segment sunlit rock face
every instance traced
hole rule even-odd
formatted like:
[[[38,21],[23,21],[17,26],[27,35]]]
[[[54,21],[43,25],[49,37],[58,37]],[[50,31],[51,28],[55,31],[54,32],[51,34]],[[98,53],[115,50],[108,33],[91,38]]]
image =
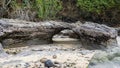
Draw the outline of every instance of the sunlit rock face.
[[[111,45],[117,45],[116,39],[117,35],[117,31],[113,28],[109,27],[105,25],[101,25],[96,23],[88,22],[86,22],[86,23],[78,27],[74,28],[73,27],[73,31],[77,33],[79,36],[80,41],[84,44],[82,45],[89,45],[93,46],[98,47],[97,45],[107,46],[108,44],[108,46]]]

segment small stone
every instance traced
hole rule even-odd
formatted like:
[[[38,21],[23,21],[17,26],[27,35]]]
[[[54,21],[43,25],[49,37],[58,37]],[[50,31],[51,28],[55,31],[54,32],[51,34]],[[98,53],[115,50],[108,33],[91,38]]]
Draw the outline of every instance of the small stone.
[[[72,47],[72,51],[75,51],[77,49],[73,48]]]
[[[68,49],[64,49],[64,51],[68,51]]]
[[[67,61],[70,61],[70,59],[67,59]]]
[[[60,68],[61,68],[61,65],[59,64],[54,64],[54,67],[57,68],[55,67]]]
[[[43,51],[43,49],[32,49],[32,51]]]
[[[13,54],[17,54],[17,52],[13,52]]]
[[[53,59],[56,59],[57,57],[57,55],[53,55]]]
[[[43,58],[39,60],[41,61],[39,62],[43,63],[48,60],[46,59],[48,58]]]
[[[49,68],[54,66],[53,62],[50,60],[48,60],[44,62],[45,67],[48,67]]]

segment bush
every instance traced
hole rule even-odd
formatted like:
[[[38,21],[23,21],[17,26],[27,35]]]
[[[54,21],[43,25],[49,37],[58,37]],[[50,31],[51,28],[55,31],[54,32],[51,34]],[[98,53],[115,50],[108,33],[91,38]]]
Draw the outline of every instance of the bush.
[[[61,9],[62,8],[60,0],[10,0],[10,3],[8,8],[7,6],[8,10],[10,7],[10,11],[12,7],[12,12],[15,12],[13,15],[8,12],[9,14],[13,16],[16,15],[15,17],[18,16],[16,17],[21,17],[21,16],[18,15],[24,14],[24,16],[28,16],[26,17],[30,16],[28,14],[30,13],[26,13],[27,11],[32,12],[36,11],[35,12],[37,13],[37,17],[36,15],[37,19],[39,17],[40,20],[53,19],[57,18],[56,15]],[[23,16],[22,17],[23,18]]]
[[[39,17],[43,19],[55,19],[56,17],[57,11],[58,13],[61,9],[62,8],[61,3],[59,0],[36,0],[36,2],[35,2],[38,14]]]
[[[79,9],[82,9],[89,12],[94,12],[99,13],[110,8],[115,7],[119,8],[120,10],[120,0],[77,0],[78,2],[77,1],[77,6],[81,8]]]
[[[115,25],[120,24],[120,0],[77,0],[77,5],[79,10],[80,9],[79,13],[80,11],[80,16],[86,21],[91,21],[96,22],[101,24],[105,24],[111,26],[117,26]]]

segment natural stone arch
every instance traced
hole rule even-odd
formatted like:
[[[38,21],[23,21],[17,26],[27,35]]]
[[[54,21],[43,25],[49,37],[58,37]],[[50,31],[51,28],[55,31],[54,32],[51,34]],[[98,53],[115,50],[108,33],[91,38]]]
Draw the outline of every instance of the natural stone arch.
[[[62,22],[49,21],[41,22],[30,22],[21,20],[9,19],[1,19],[0,22],[0,40],[3,45],[9,45],[16,44],[20,43],[20,45],[23,44],[27,45],[25,44],[31,45],[45,43],[51,43],[52,41],[52,37],[56,34],[65,29],[71,29],[72,27],[72,26],[66,23]]]
[[[95,44],[97,47],[97,45],[101,45],[101,43],[105,43],[105,46],[109,44],[106,44],[110,42],[107,42],[111,39],[116,39],[117,35],[117,31],[113,28],[103,25],[102,25],[95,23],[91,23],[91,22],[79,25],[80,26],[76,25],[73,25],[68,23],[60,22],[51,21],[37,22],[31,22],[19,20],[11,19],[1,19],[0,22],[0,40],[2,44],[7,45],[15,44],[20,43],[31,45],[45,43],[51,43],[52,41],[52,37],[56,34],[63,30],[68,29],[72,30],[78,37],[82,43],[87,43],[88,47],[90,44],[90,46]]]

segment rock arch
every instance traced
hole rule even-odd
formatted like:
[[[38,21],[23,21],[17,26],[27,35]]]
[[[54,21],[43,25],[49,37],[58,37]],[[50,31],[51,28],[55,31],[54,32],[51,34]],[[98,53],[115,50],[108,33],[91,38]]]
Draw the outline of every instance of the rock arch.
[[[82,43],[87,43],[87,45],[94,45],[94,43],[97,47],[97,45],[101,45],[101,43],[105,43],[106,46],[108,42],[111,39],[116,39],[117,35],[117,31],[113,28],[109,27],[105,25],[101,25],[96,23],[92,23],[90,22],[77,26],[79,25],[73,25],[68,23],[60,22],[51,21],[39,22],[30,22],[21,20],[11,19],[1,19],[0,22],[0,40],[3,45],[11,45],[19,43],[21,46],[21,44],[25,44],[26,46],[26,44],[30,45],[35,44],[47,43],[51,43],[52,41],[52,37],[56,34],[65,29],[69,29],[76,33],[77,36],[78,34],[78,37]]]
[[[52,37],[56,34],[65,29],[71,29],[72,27],[72,26],[66,23],[60,22],[51,21],[41,22],[31,22],[19,20],[11,19],[1,19],[0,22],[0,40],[3,45],[11,45],[15,44],[20,43],[20,45],[22,44],[26,44],[30,45],[35,44],[47,43],[51,43],[52,41]]]

